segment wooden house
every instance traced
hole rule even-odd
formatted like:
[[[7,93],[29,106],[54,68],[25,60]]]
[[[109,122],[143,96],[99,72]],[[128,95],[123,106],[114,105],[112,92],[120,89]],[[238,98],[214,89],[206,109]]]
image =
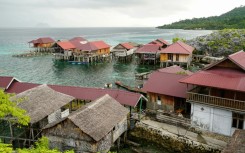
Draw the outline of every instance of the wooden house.
[[[67,41],[60,41],[56,42],[53,46],[54,50],[55,50],[53,56],[54,54],[54,58],[57,59],[71,60],[73,57],[73,52],[75,49],[76,48],[71,42]]]
[[[116,100],[122,105],[126,107],[130,110],[130,114],[131,114],[135,113],[133,112],[137,107],[140,113],[144,107],[145,109],[147,99],[142,95],[138,93],[134,93],[123,90],[114,89],[110,89],[104,88],[106,89],[98,88],[94,88],[70,86],[56,85],[48,85],[48,88],[49,87],[55,91],[61,93],[75,97],[75,99],[70,105],[71,109],[69,110],[76,110],[77,106],[81,106],[94,100],[98,99],[98,98],[107,94],[109,95]],[[23,82],[19,82],[17,79],[8,84],[9,87],[4,91],[7,93],[11,93],[18,94],[33,88],[40,86],[40,84],[31,83]],[[3,78],[3,80],[7,80],[0,76],[0,84],[1,82],[1,78]]]
[[[103,41],[97,41],[89,42],[85,43],[77,41],[71,41],[72,44],[76,47],[74,55],[74,61],[83,62],[89,63],[97,61],[101,61],[110,59],[110,46]]]
[[[17,81],[17,79],[13,77],[7,76],[1,76],[0,79],[0,89],[4,90],[4,91],[8,89],[12,83],[13,81]]]
[[[154,44],[146,44],[139,48],[135,51],[135,54],[137,58],[137,63],[140,64],[154,64],[154,66],[157,62],[158,63],[160,56],[161,46]]]
[[[83,44],[87,43],[88,41],[88,40],[82,37],[75,37],[71,39],[68,41],[73,42],[79,42]]]
[[[179,82],[179,80],[184,78],[191,74],[193,74],[192,73],[183,69],[178,66],[173,66],[162,69],[160,69],[156,71],[149,75],[149,77],[148,81],[144,84],[143,89],[143,91],[147,92],[147,96],[148,100],[147,104],[147,108],[151,110],[164,110],[165,112],[169,112],[182,111],[182,113],[184,113],[188,116],[190,112],[190,105],[189,105],[185,102],[186,100],[186,95],[187,89],[185,85]]]
[[[159,38],[155,40],[148,43],[149,44],[157,45],[161,47],[161,48],[165,48],[170,45],[166,40]]]
[[[21,99],[21,102],[18,103],[18,106],[26,111],[28,116],[30,117],[30,122],[28,126],[23,126],[20,128],[16,125],[10,123],[12,122],[6,123],[10,125],[9,126],[10,135],[6,136],[7,135],[1,136],[5,133],[8,133],[8,129],[6,127],[0,134],[1,138],[9,140],[15,140],[14,142],[15,146],[18,145],[18,147],[25,146],[29,144],[29,146],[41,136],[41,129],[48,124],[60,119],[69,115],[70,111],[69,110],[69,105],[75,98],[71,96],[55,91],[46,85],[41,85],[28,90],[27,90],[16,95],[10,98],[11,101],[15,101]]]
[[[108,152],[113,144],[121,135],[127,131],[127,116],[129,111],[125,108],[118,102],[114,99],[109,96],[110,95],[106,95],[86,105],[82,108],[71,114],[66,118],[59,121],[55,123],[47,125],[43,130],[43,135],[49,139],[49,143],[51,148],[57,148],[62,151],[73,149],[76,153],[89,152],[95,153],[98,152]]]
[[[35,49],[35,51],[52,51],[52,47],[55,42],[56,41],[49,37],[41,37],[43,38],[39,38],[35,40],[29,41],[31,42],[28,42],[30,46],[31,47]]]
[[[170,65],[186,65],[187,67],[189,66],[191,61],[192,61],[192,53],[194,50],[194,48],[180,41],[179,41],[175,43],[162,50],[160,53],[160,65],[161,67],[166,66],[166,67]]]
[[[231,136],[235,129],[245,129],[245,59],[245,53],[242,51],[229,55],[229,56],[220,61],[210,65],[202,70],[195,73],[181,80],[181,82],[186,84],[187,86],[191,86],[195,87],[187,92],[187,102],[192,104],[191,105],[192,123],[197,126],[215,133]]]
[[[136,48],[129,43],[121,43],[117,45],[112,49],[112,53],[114,58],[120,60],[120,61],[124,60],[122,61],[127,61],[128,59],[132,59],[132,57]]]

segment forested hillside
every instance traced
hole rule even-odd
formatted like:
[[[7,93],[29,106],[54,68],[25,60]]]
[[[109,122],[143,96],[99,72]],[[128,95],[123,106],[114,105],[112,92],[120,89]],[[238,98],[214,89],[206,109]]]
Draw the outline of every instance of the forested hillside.
[[[245,27],[245,6],[241,6],[241,7],[234,8],[234,9],[230,11],[219,16],[215,16],[204,18],[197,18],[182,20],[178,22],[174,22],[174,23],[161,26],[160,26],[156,28],[167,29],[205,29],[210,30],[229,29],[233,28],[236,29],[244,29]]]

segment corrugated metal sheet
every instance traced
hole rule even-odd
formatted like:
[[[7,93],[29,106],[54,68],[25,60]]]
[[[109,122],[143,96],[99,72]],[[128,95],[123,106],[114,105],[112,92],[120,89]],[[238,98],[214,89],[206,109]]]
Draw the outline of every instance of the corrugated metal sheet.
[[[134,48],[135,47],[128,43],[120,43],[120,45],[121,45],[125,48],[129,50],[130,49]]]
[[[103,41],[95,41],[91,42],[93,45],[97,47],[97,49],[103,49],[110,48],[110,45],[107,44]]]
[[[87,41],[85,38],[81,37],[75,37],[69,40],[70,41],[76,41],[80,42],[83,41]]]
[[[187,86],[186,85],[179,82],[179,80],[184,78],[188,76],[186,75],[170,73],[166,73],[157,71],[154,71],[149,77],[148,81],[144,84],[143,89],[143,91],[148,92],[154,93],[171,96],[175,97],[186,98],[187,88]]]
[[[129,92],[128,91],[111,89],[94,88],[80,87],[69,86],[53,85],[47,85],[50,87],[54,90],[60,92],[74,97],[78,99],[87,100],[94,100],[106,94],[108,94],[119,102],[123,105],[131,106],[135,107],[141,97],[141,94]],[[13,82],[7,91],[6,89],[6,92],[11,93],[15,93],[17,94],[32,88],[39,86],[40,84],[27,83],[23,82],[14,82],[14,84]]]
[[[180,41],[179,41],[175,43],[162,50],[160,53],[168,53],[183,54],[191,54],[194,50],[194,48]]]
[[[158,45],[152,44],[146,44],[148,45],[144,45],[135,51],[137,52],[135,53],[150,53],[148,52],[152,53],[156,53],[160,51],[161,49]]]
[[[187,70],[182,69],[180,66],[174,65],[166,68],[158,69],[159,72],[172,73],[177,74],[175,73],[184,72],[188,75],[194,74],[193,73]]]
[[[57,43],[61,48],[65,50],[70,49],[75,49],[76,47],[70,42],[66,41],[64,42],[59,42]]]
[[[242,50],[240,51],[228,56],[228,60],[229,59],[235,63],[244,70],[245,70],[245,52]]]
[[[11,77],[5,76],[0,76],[0,88],[7,89],[13,80],[15,78]]]
[[[49,37],[42,37],[44,38],[39,38],[35,40],[30,41],[29,43],[38,44],[52,43],[56,42],[55,41],[55,40]]]
[[[213,67],[212,69],[203,71],[200,71],[188,77],[181,80],[180,82],[184,83],[197,85],[204,86],[212,87],[230,90],[240,91],[245,92],[245,73],[244,73],[241,71],[235,69],[223,68]]]

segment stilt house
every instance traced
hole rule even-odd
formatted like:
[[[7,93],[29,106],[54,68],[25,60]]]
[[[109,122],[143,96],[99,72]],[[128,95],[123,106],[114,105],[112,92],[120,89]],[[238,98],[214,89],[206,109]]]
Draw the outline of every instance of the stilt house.
[[[154,66],[157,62],[158,63],[160,56],[161,47],[159,45],[153,44],[146,44],[139,48],[135,51],[135,55],[137,56],[137,63],[140,64],[154,64]]]
[[[55,42],[56,41],[49,37],[42,37],[44,38],[39,38],[35,40],[33,40],[29,42],[28,42],[30,47],[34,48],[36,52],[37,51],[52,51],[52,47]]]
[[[109,151],[114,142],[124,133],[127,131],[127,116],[129,111],[125,108],[118,102],[114,99],[109,96],[110,95],[106,95],[86,105],[82,108],[69,115],[67,118],[48,125],[43,129],[43,135],[49,138],[50,148],[58,148],[61,152],[72,148],[76,153],[89,152],[95,153],[98,152],[105,153]]]
[[[149,75],[149,77],[148,81],[144,84],[143,89],[143,91],[147,92],[147,96],[148,100],[147,104],[147,108],[151,110],[162,110],[166,112],[174,112],[178,110],[179,111],[186,114],[186,115],[190,115],[190,105],[186,103],[186,95],[187,89],[185,85],[179,82],[179,80],[184,78],[191,74],[193,74],[192,73],[183,69],[178,66],[173,66],[162,69],[160,69],[156,71]]]
[[[241,51],[230,55],[226,58],[207,67],[202,70],[195,73],[181,80],[180,81],[188,86],[192,86],[195,87],[187,92],[187,102],[191,104],[192,124],[206,130],[216,133],[231,136],[236,129],[245,129],[245,59],[245,52]]]
[[[192,53],[194,50],[194,48],[193,47],[186,44],[180,41],[176,42],[177,43],[172,44],[166,48],[161,51],[160,52],[160,65],[161,67],[165,66],[168,67],[170,65],[186,65],[187,67],[189,66],[191,61],[192,61]]]
[[[130,44],[128,43],[121,43],[117,45],[112,49],[113,56],[115,59],[127,61],[128,59],[132,59],[132,55],[133,55],[136,48]]]

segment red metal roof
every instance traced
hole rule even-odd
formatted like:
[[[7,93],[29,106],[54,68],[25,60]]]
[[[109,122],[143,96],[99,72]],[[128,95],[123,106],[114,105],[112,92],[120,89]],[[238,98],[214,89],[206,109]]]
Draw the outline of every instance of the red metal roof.
[[[82,44],[79,42],[71,42],[74,44],[75,43],[76,48],[83,51],[94,51],[99,49],[92,43],[90,42],[84,43],[86,44]]]
[[[110,48],[110,46],[103,41],[94,41],[90,43],[94,44],[93,45],[97,47],[97,49],[103,49]]]
[[[184,78],[188,76],[187,75],[179,74],[167,73],[156,71],[151,74],[150,75],[148,81],[144,84],[143,89],[143,91],[148,92],[154,93],[171,96],[175,97],[186,98],[187,88],[187,86],[186,85],[179,82],[179,80]]]
[[[69,40],[70,41],[76,41],[80,42],[83,41],[87,41],[85,38],[81,37],[75,37]]]
[[[230,90],[240,91],[245,92],[245,73],[239,70],[227,68],[214,67],[211,69],[205,70],[197,72],[192,75],[181,80],[179,81],[183,83],[205,86],[212,87]]]
[[[71,42],[67,41],[62,41],[64,42],[57,42],[57,43],[61,48],[65,50],[70,49],[75,49],[76,48]]]
[[[129,49],[131,49],[135,47],[128,43],[120,43],[120,46],[121,44],[124,48]]]
[[[173,44],[172,44],[166,48],[161,51],[160,53],[168,53],[183,54],[193,54],[191,53],[195,50],[194,49],[193,47],[186,44],[180,41],[177,42]]]
[[[235,53],[228,56],[228,60],[229,59],[240,67],[244,70],[245,70],[245,53],[242,49],[241,51]]]
[[[52,85],[47,85],[50,87],[54,90],[60,92],[74,97],[78,99],[87,100],[94,100],[106,94],[108,94],[119,102],[123,105],[131,106],[135,107],[140,99],[142,95],[137,93],[134,93],[122,90],[110,89],[95,88],[81,87],[70,86]],[[13,82],[7,91],[6,89],[6,92],[11,93],[15,93],[17,94],[32,88],[39,86],[40,84],[27,83],[23,82],[14,82],[14,84]]]
[[[161,38],[156,39],[166,45],[170,45],[170,43],[165,40]]]
[[[155,40],[147,44],[152,44],[160,46],[160,47],[164,45],[162,43]]]
[[[52,43],[56,42],[55,41],[55,40],[49,37],[42,37],[44,38],[39,38],[35,40],[30,41],[29,43],[38,44]]]
[[[136,53],[156,53],[160,51],[161,49],[158,45],[152,44],[148,44],[144,45],[138,49],[137,48]]]
[[[88,43],[83,44],[78,41],[71,41],[72,44],[78,49],[84,51],[94,51],[96,50],[109,48],[111,47],[103,41],[101,41],[87,42]]]
[[[2,76],[0,76],[0,88],[7,89],[10,85],[14,79],[14,77]]]
[[[194,74],[193,73],[187,70],[182,69],[180,66],[174,65],[172,66],[160,69],[158,69],[159,72],[172,73],[177,74],[175,73],[184,72],[188,75]]]

